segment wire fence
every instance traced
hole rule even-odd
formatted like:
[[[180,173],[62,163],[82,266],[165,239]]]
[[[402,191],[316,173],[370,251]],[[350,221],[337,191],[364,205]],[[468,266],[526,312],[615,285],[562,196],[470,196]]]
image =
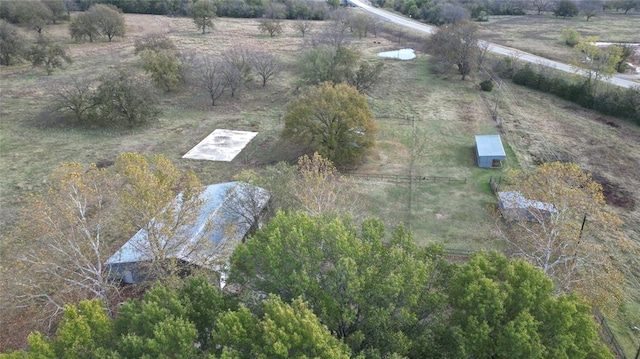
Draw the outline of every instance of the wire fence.
[[[414,176],[397,174],[371,173],[352,173],[347,175],[350,177],[367,180],[373,180],[400,183],[422,182],[441,183],[445,183],[449,182],[456,183],[466,183],[468,178],[457,178],[445,176]]]
[[[602,339],[605,343],[612,351],[614,355],[617,359],[627,359],[623,349],[617,340],[613,332],[601,312],[596,307],[594,310],[594,316],[600,327],[600,335]]]

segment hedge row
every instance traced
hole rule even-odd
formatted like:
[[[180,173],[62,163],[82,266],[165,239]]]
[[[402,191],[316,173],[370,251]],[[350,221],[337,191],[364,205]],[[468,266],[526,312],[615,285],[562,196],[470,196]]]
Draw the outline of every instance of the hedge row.
[[[576,103],[583,107],[595,110],[603,114],[634,121],[640,126],[640,85],[630,89],[616,88],[609,88],[594,95],[591,94],[589,80],[581,81],[573,81],[557,76],[552,76],[534,71],[528,64],[521,69],[514,72],[512,78],[513,82],[517,84],[541,91],[553,94],[566,100]]]

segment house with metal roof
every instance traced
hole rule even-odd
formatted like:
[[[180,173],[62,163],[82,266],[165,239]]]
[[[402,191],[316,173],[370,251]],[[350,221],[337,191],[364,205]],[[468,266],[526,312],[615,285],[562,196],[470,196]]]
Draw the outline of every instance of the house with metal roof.
[[[502,167],[502,163],[506,158],[506,154],[501,139],[499,135],[475,135],[477,163],[480,168],[497,168]]]
[[[153,249],[161,247],[165,260],[176,260],[186,268],[193,267],[202,267],[214,270],[221,269],[221,263],[226,263],[235,246],[245,238],[256,225],[252,220],[257,214],[248,212],[257,211],[263,213],[270,198],[269,192],[262,188],[239,182],[228,182],[205,186],[199,197],[201,204],[198,215],[193,223],[173,232],[179,234],[172,238],[158,238],[152,244],[147,229],[141,229],[106,261],[105,265],[111,276],[120,279],[126,283],[138,283],[146,280],[153,279],[146,269],[151,261],[159,259]],[[154,217],[147,228],[160,232],[164,224],[156,222]],[[179,194],[171,205],[180,207],[182,198]],[[235,205],[228,205],[231,200]]]
[[[514,221],[525,220],[537,222],[541,222],[552,217],[551,216],[558,211],[553,204],[526,199],[519,191],[505,191],[497,193],[499,207],[501,211],[503,218],[508,221]]]

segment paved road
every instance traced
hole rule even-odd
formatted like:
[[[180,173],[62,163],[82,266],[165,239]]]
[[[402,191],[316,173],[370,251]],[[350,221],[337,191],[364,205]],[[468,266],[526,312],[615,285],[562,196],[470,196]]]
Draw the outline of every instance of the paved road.
[[[489,44],[489,51],[498,54],[509,56],[516,54],[520,60],[552,68],[569,73],[577,73],[585,75],[588,73],[580,68],[563,63],[551,60],[525,52],[516,49],[494,44]],[[376,8],[361,0],[349,0],[350,3],[380,17],[397,24],[403,26],[422,32],[429,34],[433,33],[438,29],[434,26],[428,25],[387,11]],[[640,87],[639,83],[623,78],[629,76],[623,75],[622,75],[603,80],[621,87],[630,88],[635,86]]]

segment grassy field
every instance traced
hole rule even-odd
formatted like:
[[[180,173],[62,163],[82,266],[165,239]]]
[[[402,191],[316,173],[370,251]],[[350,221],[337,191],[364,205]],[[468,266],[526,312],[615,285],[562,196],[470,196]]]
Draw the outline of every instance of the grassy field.
[[[404,62],[388,60],[384,78],[371,94],[368,101],[375,113],[379,129],[376,148],[353,173],[452,177],[464,181],[397,183],[356,178],[365,202],[365,215],[377,215],[390,225],[405,223],[414,232],[416,241],[422,244],[437,242],[453,249],[501,248],[489,208],[495,201],[487,183],[491,176],[501,175],[503,171],[479,169],[475,164],[473,135],[500,133],[487,108],[497,100],[507,146],[506,168],[529,168],[542,160],[560,157],[571,160],[606,180],[612,191],[639,204],[617,209],[626,222],[625,230],[630,237],[640,243],[640,131],[637,126],[595,114],[549,96],[513,86],[491,94],[481,93],[473,80],[462,82],[455,74],[435,75],[429,71],[427,55],[420,55],[417,60]],[[283,159],[291,160],[291,154],[277,141],[283,126],[281,119],[284,104],[296,94],[295,76],[290,71],[275,80],[264,89],[256,82],[234,99],[224,98],[217,107],[211,107],[206,96],[188,89],[162,95],[163,115],[157,124],[144,129],[115,131],[40,125],[41,115],[61,84],[73,77],[95,77],[122,67],[141,69],[133,51],[134,40],[149,33],[165,33],[174,40],[180,49],[217,55],[234,44],[268,49],[292,66],[298,51],[306,41],[289,26],[282,36],[271,38],[259,33],[256,20],[216,19],[216,31],[202,36],[188,19],[156,16],[126,15],[129,36],[111,43],[104,42],[76,44],[69,40],[65,24],[47,30],[68,44],[74,63],[48,77],[43,69],[33,69],[25,65],[0,70],[0,218],[3,230],[15,223],[18,211],[26,194],[46,188],[49,175],[61,161],[86,163],[115,160],[120,153],[136,151],[146,155],[163,153],[180,167],[197,171],[204,183],[226,181],[243,169],[258,167]],[[233,163],[183,160],[181,156],[217,127],[261,132]],[[629,276],[629,299],[615,324],[618,335],[631,356],[634,344],[629,327],[640,324],[640,285],[637,277]],[[398,45],[385,38],[366,38],[355,42],[369,59],[377,52],[395,49]],[[619,264],[630,272],[640,267],[637,258],[620,257]],[[488,25],[498,28],[500,18],[493,18]],[[504,23],[501,31],[512,31]]]
[[[552,14],[517,16],[490,16],[488,22],[480,23],[480,35],[482,39],[502,45],[519,49],[537,55],[551,59],[569,63],[576,61],[577,55],[575,50],[565,44],[561,37],[561,31],[565,28],[575,28],[582,37],[593,36],[597,37],[599,41],[608,42],[639,42],[638,32],[640,21],[640,13],[631,11],[626,15],[619,13],[605,13],[586,21],[584,17],[565,18],[555,18]]]

